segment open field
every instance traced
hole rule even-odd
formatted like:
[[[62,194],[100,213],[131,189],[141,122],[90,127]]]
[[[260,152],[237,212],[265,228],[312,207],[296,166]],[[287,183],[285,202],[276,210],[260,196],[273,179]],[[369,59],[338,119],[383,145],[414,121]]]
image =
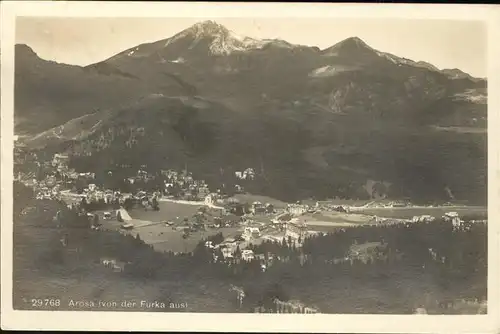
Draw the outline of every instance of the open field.
[[[315,226],[338,227],[346,227],[350,226],[368,224],[372,217],[360,214],[349,214],[338,212],[323,212],[321,213],[316,213],[312,214],[308,213],[303,215],[299,217],[299,221],[303,222],[309,226]]]
[[[178,252],[192,252],[200,240],[209,236],[222,232],[224,237],[233,236],[238,234],[239,229],[230,227],[226,228],[212,229],[205,231],[192,232],[188,238],[184,239],[182,231],[176,231],[171,227],[161,223],[151,223],[147,225],[138,226],[131,230],[121,230],[120,227],[123,223],[118,222],[115,220],[104,221],[102,226],[106,229],[121,231],[123,233],[130,234],[134,236],[138,234],[144,242],[153,246],[156,251],[163,252],[169,251]],[[131,223],[135,225],[136,221],[133,219]]]
[[[152,222],[173,221],[174,223],[178,223],[182,222],[184,218],[189,218],[193,216],[198,210],[200,206],[161,201],[159,203],[160,211],[147,210],[136,208],[129,210],[129,214],[135,219],[147,220]]]
[[[346,199],[333,199],[317,201],[308,199],[309,200],[303,200],[302,203],[307,205],[314,206],[317,202],[321,205],[339,205],[358,206],[362,206],[368,203],[372,202],[372,200],[368,200]],[[381,200],[376,201],[379,203],[383,203],[385,201]],[[391,202],[388,199],[387,203]]]
[[[361,209],[357,212],[369,215],[375,215],[380,217],[395,218],[412,218],[413,216],[424,215],[430,215],[436,217],[440,217],[446,213],[452,211],[456,212],[460,215],[471,214],[478,214],[487,213],[487,208],[479,206],[457,207],[450,206],[448,207],[415,207],[387,208],[373,208]]]
[[[135,236],[139,234],[140,238],[146,243],[152,245],[154,249],[160,252],[172,251],[175,252],[192,252],[199,241],[204,238],[222,232],[225,237],[237,235],[240,228],[232,227],[214,229],[210,229],[203,231],[191,232],[189,238],[183,239],[183,232],[174,230],[171,226],[167,226],[161,222],[168,221],[172,221],[176,224],[182,223],[184,218],[188,218],[195,214],[199,207],[195,205],[167,202],[160,202],[160,211],[137,209],[130,210],[129,213],[132,218],[132,220],[126,222],[134,224],[135,228],[127,231],[122,230],[122,233],[126,233]],[[102,224],[105,229],[120,230],[121,223],[114,219],[110,220],[101,220]]]
[[[156,251],[163,252],[169,251],[178,252],[192,252],[200,240],[209,236],[222,232],[224,237],[233,236],[238,233],[238,228],[229,228],[211,229],[204,231],[192,232],[188,238],[184,239],[183,237],[183,232],[174,230],[170,227],[160,224],[138,228],[126,232],[135,235],[139,234],[141,239],[145,241],[147,244],[151,244]]]

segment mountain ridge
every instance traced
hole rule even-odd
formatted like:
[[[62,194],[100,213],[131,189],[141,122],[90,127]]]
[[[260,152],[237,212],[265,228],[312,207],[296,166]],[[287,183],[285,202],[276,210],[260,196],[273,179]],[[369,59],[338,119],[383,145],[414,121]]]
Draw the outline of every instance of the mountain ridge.
[[[261,178],[249,187],[254,191],[292,200],[309,197],[347,196],[352,198],[366,196],[363,187],[369,179],[392,183],[386,195],[398,198],[406,195],[418,199],[447,199],[449,188],[456,198],[484,200],[486,186],[485,149],[487,114],[486,80],[477,80],[456,71],[444,73],[427,62],[416,62],[374,49],[355,36],[322,51],[318,48],[294,45],[282,40],[266,40],[262,43],[236,35],[216,23],[203,22],[166,39],[129,48],[104,61],[82,67],[50,62],[28,52],[16,52],[16,132],[23,131],[33,136],[27,142],[32,149],[66,152],[72,156],[76,169],[108,170],[124,159],[130,164],[146,162],[154,168],[168,168],[189,163],[200,176],[215,184],[237,182],[219,170],[238,170],[249,167],[261,170]]]
[[[348,37],[328,47],[321,49],[316,46],[308,46],[290,43],[284,40],[278,39],[257,39],[247,36],[238,35],[224,26],[213,20],[206,20],[194,24],[170,37],[151,42],[140,44],[134,47],[128,48],[104,60],[81,67],[87,67],[111,60],[118,56],[129,55],[133,55],[135,51],[142,46],[159,45],[163,43],[163,47],[167,47],[172,43],[179,39],[190,36],[197,40],[205,38],[216,38],[220,45],[212,46],[212,51],[214,55],[228,55],[233,51],[246,51],[256,49],[260,49],[274,42],[278,45],[287,47],[308,48],[316,50],[321,54],[327,55],[331,52],[342,48],[355,49],[369,51],[375,54],[392,57],[396,57],[401,63],[411,64],[428,68],[456,77],[458,72],[462,75],[477,80],[486,80],[486,78],[475,77],[459,69],[446,69],[440,70],[435,66],[425,61],[419,60],[417,61],[405,58],[395,56],[385,52],[381,52],[373,48],[360,38],[356,36]],[[228,49],[224,49],[224,40],[230,40]],[[25,44],[15,44],[28,48],[36,55],[33,49]],[[235,41],[240,42],[239,47],[234,46]]]

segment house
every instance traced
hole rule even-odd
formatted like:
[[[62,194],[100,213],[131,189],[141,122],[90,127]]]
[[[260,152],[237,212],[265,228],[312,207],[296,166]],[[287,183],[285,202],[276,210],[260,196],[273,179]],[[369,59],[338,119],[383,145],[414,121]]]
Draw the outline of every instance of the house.
[[[59,164],[57,167],[57,171],[62,174],[62,173],[66,173],[64,172],[68,171],[68,166],[63,164]]]
[[[115,272],[123,272],[125,268],[125,262],[117,261],[116,259],[112,258],[102,258],[101,257],[100,262],[104,267],[112,269]]]
[[[86,179],[95,179],[95,173],[85,172],[87,173],[79,173],[79,178]]]
[[[454,226],[456,226],[460,225],[460,218],[457,212],[448,212],[442,217],[444,221],[448,222],[452,222]]]
[[[275,209],[273,204],[267,203],[266,202],[265,209],[266,213],[273,213]]]
[[[272,222],[275,224],[282,224],[291,221],[291,219],[294,217],[289,213],[283,213],[275,218]]]
[[[392,207],[406,207],[409,205],[406,202],[402,201],[395,201],[397,202],[393,202],[391,203]]]
[[[204,185],[198,185],[200,186],[195,186],[197,187],[199,196],[203,198],[203,197],[208,195],[210,192],[208,186]]]
[[[260,237],[260,231],[258,227],[245,227],[244,233],[242,235],[243,238],[248,241],[248,240],[255,239]]]
[[[265,261],[266,260],[265,255],[266,254],[254,254],[254,258],[261,261]]]
[[[243,179],[249,180],[253,180],[255,177],[255,172],[253,168],[248,168],[243,171]]]
[[[238,246],[238,243],[231,238],[232,239],[227,239],[221,243],[215,246],[214,248],[220,248],[222,252],[223,250],[224,249],[228,249],[229,252],[233,253],[237,250]]]
[[[349,211],[350,211],[348,206],[342,205],[338,205],[333,208],[334,211],[345,213],[349,213]]]
[[[224,258],[225,259],[229,258],[233,258],[233,254],[234,252],[232,248],[228,247],[221,247],[220,249],[222,254]]]
[[[264,213],[266,210],[266,209],[261,202],[257,201],[254,201],[251,206],[250,211],[254,214]]]
[[[291,237],[294,241],[299,239],[304,240],[307,234],[307,225],[304,223],[300,223],[290,222],[285,225],[285,238]]]
[[[74,180],[78,179],[79,175],[80,174],[74,171],[69,171],[67,175],[69,176],[67,177],[73,180]]]
[[[242,251],[242,259],[245,261],[252,261],[254,258],[254,252],[251,250],[250,250],[247,249]]]
[[[287,207],[287,212],[288,212],[294,215],[301,215],[307,212],[307,207],[299,204],[289,204]]]
[[[67,166],[69,161],[69,156],[64,154],[55,154],[52,161],[52,166],[55,167],[60,165]]]
[[[114,272],[124,272],[125,270],[125,262],[118,261],[114,264],[113,264],[112,268]]]
[[[239,216],[243,216],[245,213],[245,209],[243,205],[239,203],[229,203],[225,206],[224,207],[224,213],[227,214],[233,214]]]
[[[100,261],[101,264],[107,267],[107,266],[111,266],[116,263],[116,260],[115,259],[104,257],[106,258],[101,258]]]
[[[435,220],[435,217],[428,215],[422,215],[420,216],[415,216],[412,218],[412,222],[416,223],[423,222],[421,223],[431,222]]]
[[[166,177],[170,177],[172,175],[172,171],[168,170],[161,169],[160,172],[161,175]]]
[[[119,227],[126,230],[128,230],[135,228],[133,227],[135,226],[131,223],[126,223],[128,224],[123,224]]]
[[[204,203],[209,206],[212,205],[214,205],[216,202],[217,198],[216,194],[210,194],[206,196],[205,197]]]

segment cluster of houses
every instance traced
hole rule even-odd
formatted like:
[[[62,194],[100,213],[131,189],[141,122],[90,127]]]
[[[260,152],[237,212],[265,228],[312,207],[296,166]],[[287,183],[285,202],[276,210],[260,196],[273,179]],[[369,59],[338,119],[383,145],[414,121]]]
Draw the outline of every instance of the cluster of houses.
[[[59,185],[56,185],[52,187],[48,187],[45,183],[38,183],[34,188],[35,194],[35,198],[38,200],[52,200],[59,199],[60,197],[60,189]]]
[[[205,246],[215,250],[220,250],[224,260],[234,260],[238,249],[240,249],[241,260],[246,261],[251,261],[255,259],[264,259],[263,255],[254,254],[252,250],[246,249],[248,245],[252,243],[256,244],[263,240],[282,242],[284,240],[291,241],[299,248],[307,236],[311,234],[311,231],[308,231],[305,223],[299,221],[288,213],[284,213],[274,220],[269,224],[259,223],[251,221],[246,221],[242,223],[244,227],[242,234],[235,237],[226,238],[224,241],[217,245],[213,245],[212,241],[207,241]]]
[[[290,204],[286,206],[286,211],[294,215],[301,215],[305,213],[310,209],[309,206],[305,205],[297,204]]]
[[[297,224],[292,222],[287,224],[285,231],[285,233],[279,233],[275,239],[271,238],[273,234],[255,227],[245,227],[244,231],[241,236],[227,238],[219,244],[215,245],[210,241],[205,242],[206,247],[214,250],[214,261],[223,261],[230,265],[234,262],[243,261],[249,262],[257,259],[260,263],[262,271],[265,271],[275,261],[280,259],[280,258],[271,253],[265,254],[255,254],[253,250],[246,248],[250,243],[259,239],[266,240],[273,240],[279,242],[292,239],[296,246],[300,246],[301,244],[300,240],[305,238],[309,233],[307,230],[305,225]],[[219,250],[222,257],[222,259],[218,259],[215,250]]]
[[[190,199],[199,200],[206,200],[207,195],[211,194],[208,186],[204,180],[197,180],[193,178],[192,174],[186,171],[180,172],[173,170],[162,170],[161,174],[164,178],[164,193],[167,195],[176,195],[179,197],[185,197]]]
[[[76,172],[75,169],[71,169],[68,167],[69,161],[69,155],[56,153],[53,158],[50,164],[53,170],[58,172],[62,180],[67,184],[71,184],[78,180],[83,180],[88,182],[92,182],[95,178],[95,173],[87,172]]]
[[[251,204],[250,209],[250,213],[254,215],[263,214],[272,214],[276,211],[273,205],[269,203],[264,204],[258,201],[256,201]]]
[[[52,167],[56,168],[57,171],[61,172],[68,171],[69,157],[68,155],[62,154],[55,154],[51,163]]]
[[[390,218],[375,216],[373,216],[370,222],[370,224],[377,225],[391,225],[406,224],[408,227],[410,223],[413,223],[413,219],[421,219],[419,218],[408,219],[400,218]]]
[[[460,218],[459,214],[456,212],[447,212],[442,217],[443,220],[452,223],[454,232],[455,231],[464,231],[471,230],[473,224],[484,224],[488,221],[484,220],[478,220],[464,221],[464,220]]]
[[[252,168],[248,168],[242,171],[236,171],[235,174],[236,177],[241,180],[252,180],[255,178],[256,174],[254,169]]]
[[[261,232],[259,228],[260,227],[245,227],[242,236],[243,239],[247,241],[251,241],[253,239],[257,239],[261,237]]]
[[[417,223],[424,223],[431,222],[435,221],[435,217],[428,215],[423,215],[419,216],[415,216],[412,218],[412,222]]]
[[[284,228],[285,230],[285,237],[286,239],[291,238],[294,242],[297,245],[301,245],[301,244],[304,240],[308,234],[308,231],[306,223],[294,221],[294,219],[293,218],[290,222],[286,223]]]
[[[351,211],[349,206],[345,205],[337,205],[325,203],[316,202],[315,205],[307,205],[298,203],[292,204],[287,205],[286,210],[287,212],[297,216],[301,215],[305,213],[312,213],[320,211],[327,211],[334,212],[332,211],[348,213]]]
[[[119,191],[114,191],[107,189],[101,189],[94,184],[90,183],[88,187],[84,189],[80,197],[85,199],[88,204],[98,202],[102,202],[106,204],[110,204],[114,203],[118,201],[119,203],[123,204],[124,198]]]
[[[67,188],[75,185],[78,180],[82,180],[85,183],[91,183],[95,178],[95,173],[79,173],[68,167],[69,157],[63,154],[54,154],[52,161],[47,161],[42,164],[40,162],[36,161],[35,164],[40,167],[43,165],[44,168],[49,171],[42,180],[37,180],[32,172],[22,175],[24,174],[19,171],[17,179],[28,186],[53,188],[64,185]]]
[[[307,314],[311,314],[320,313],[320,311],[317,307],[305,305],[305,304],[299,301],[295,300],[284,301],[277,299],[279,298],[274,298],[273,301],[274,306],[273,309],[267,309],[263,306],[256,307],[254,310],[255,313],[290,313]]]
[[[141,181],[146,183],[149,182],[156,180],[155,176],[150,173],[146,171],[146,167],[144,164],[137,172],[135,176],[129,177],[127,178],[127,182],[130,184],[134,184]]]
[[[124,272],[125,270],[126,263],[122,261],[119,261],[113,258],[101,258],[100,261],[101,265],[105,267],[106,268],[108,268],[114,272]]]
[[[208,240],[205,246],[214,250],[213,256],[214,263],[215,262],[223,261],[229,265],[233,263],[241,261],[250,262],[256,260],[260,262],[260,266],[262,271],[266,271],[273,263],[275,259],[275,255],[271,253],[265,254],[255,254],[253,250],[249,249],[242,249],[238,255],[238,249],[239,245],[238,241],[234,238],[228,238],[218,245],[214,245]],[[220,254],[222,254],[222,259],[219,259],[217,254],[215,250],[220,250]]]

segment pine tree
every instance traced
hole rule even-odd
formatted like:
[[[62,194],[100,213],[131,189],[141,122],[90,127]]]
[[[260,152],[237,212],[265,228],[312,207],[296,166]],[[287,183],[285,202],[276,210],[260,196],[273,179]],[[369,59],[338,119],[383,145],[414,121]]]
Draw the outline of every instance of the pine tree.
[[[238,244],[235,252],[235,256],[236,258],[240,258],[241,256],[241,252],[240,247]]]

